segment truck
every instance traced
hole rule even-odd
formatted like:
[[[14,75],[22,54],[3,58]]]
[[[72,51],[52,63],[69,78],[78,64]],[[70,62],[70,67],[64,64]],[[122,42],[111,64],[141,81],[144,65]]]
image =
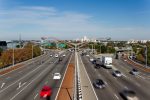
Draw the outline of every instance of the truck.
[[[112,67],[112,57],[104,56],[102,56],[101,63],[102,61],[102,66],[104,66],[106,68],[111,69]]]

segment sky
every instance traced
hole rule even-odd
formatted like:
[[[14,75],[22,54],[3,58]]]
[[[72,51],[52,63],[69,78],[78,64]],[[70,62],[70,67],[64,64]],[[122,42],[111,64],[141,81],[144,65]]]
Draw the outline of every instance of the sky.
[[[39,39],[42,37],[54,37],[58,39],[73,39],[80,38],[84,36],[91,38],[99,38],[110,37],[115,40],[143,39],[150,39],[150,0],[0,0],[0,40],[6,40],[19,39],[19,35],[23,39]]]

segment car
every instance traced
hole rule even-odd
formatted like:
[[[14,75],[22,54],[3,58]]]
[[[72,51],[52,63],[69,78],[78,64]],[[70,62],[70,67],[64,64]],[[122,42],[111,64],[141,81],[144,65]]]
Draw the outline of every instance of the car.
[[[48,86],[44,85],[46,86],[43,86],[42,90],[40,92],[40,98],[47,98],[51,96],[52,92],[52,88]]]
[[[96,64],[96,60],[94,59],[92,62],[92,64]]]
[[[130,72],[130,74],[134,75],[138,75],[139,73],[140,72],[136,69],[132,69]]]
[[[86,56],[89,57],[88,53]]]
[[[116,70],[113,72],[113,75],[116,77],[121,77],[122,75],[122,73],[120,71]]]
[[[62,57],[59,57],[59,61],[62,61]]]
[[[56,80],[62,79],[61,78],[61,74],[59,73],[54,73],[53,79]]]
[[[58,58],[58,54],[55,54],[55,57]]]
[[[51,53],[50,57],[54,56],[52,55]]]
[[[99,69],[101,67],[100,64],[96,63],[95,65],[96,66],[94,67]]]
[[[105,88],[105,84],[103,80],[101,79],[96,79],[93,83],[94,87],[100,89],[101,89]]]
[[[90,58],[91,63],[94,59],[92,58]]]
[[[137,97],[135,92],[131,90],[122,90],[124,91],[120,92],[120,96],[125,100],[139,100],[138,97]]]
[[[63,58],[64,57],[67,55],[63,54]]]

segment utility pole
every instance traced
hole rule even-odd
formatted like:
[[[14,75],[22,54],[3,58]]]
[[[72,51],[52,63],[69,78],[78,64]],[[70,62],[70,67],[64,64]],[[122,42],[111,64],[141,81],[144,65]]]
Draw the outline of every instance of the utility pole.
[[[14,67],[14,44],[12,40],[12,46],[13,50],[12,55],[12,64]]]
[[[33,44],[32,46],[32,60],[33,58]]]
[[[145,52],[145,56],[146,64],[146,69],[147,67],[147,46],[145,44],[145,50],[146,48]]]

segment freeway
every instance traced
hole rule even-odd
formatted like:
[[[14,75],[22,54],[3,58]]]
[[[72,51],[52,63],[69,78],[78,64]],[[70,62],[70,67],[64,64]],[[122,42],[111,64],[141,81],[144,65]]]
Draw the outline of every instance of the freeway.
[[[9,73],[4,75],[0,76],[0,83],[1,87],[0,92],[0,100],[38,100],[40,99],[39,94],[39,92],[44,85],[48,85],[52,87],[53,93],[51,97],[52,100],[54,100],[58,91],[60,84],[62,80],[57,80],[57,81],[52,79],[53,77],[53,73],[58,72],[63,76],[68,62],[71,56],[71,53],[69,52],[65,52],[66,55],[61,62],[58,62],[58,58],[48,56],[52,53],[54,54],[54,52],[47,52],[47,53],[39,57],[29,61],[25,62],[25,65],[20,68]]]
[[[119,91],[120,92],[125,89],[130,89],[135,91],[139,99],[140,100],[149,100],[150,96],[150,92],[149,87],[150,89],[149,82],[141,79],[141,78],[133,76],[126,72],[125,71],[124,67],[119,67],[122,66],[128,66],[123,64],[118,61],[115,61],[115,65],[113,66],[116,68],[111,69],[107,69],[103,68],[103,67],[99,69],[95,69],[94,66],[89,60],[90,57],[82,56],[81,56],[83,63],[90,78],[90,79],[92,83],[95,79],[99,78],[105,81],[106,85],[106,88],[102,90],[100,89],[95,89],[95,91],[99,100],[122,100],[121,96],[119,95]],[[123,73],[123,77],[118,78],[113,76],[112,73],[114,69],[118,69],[119,70]]]

